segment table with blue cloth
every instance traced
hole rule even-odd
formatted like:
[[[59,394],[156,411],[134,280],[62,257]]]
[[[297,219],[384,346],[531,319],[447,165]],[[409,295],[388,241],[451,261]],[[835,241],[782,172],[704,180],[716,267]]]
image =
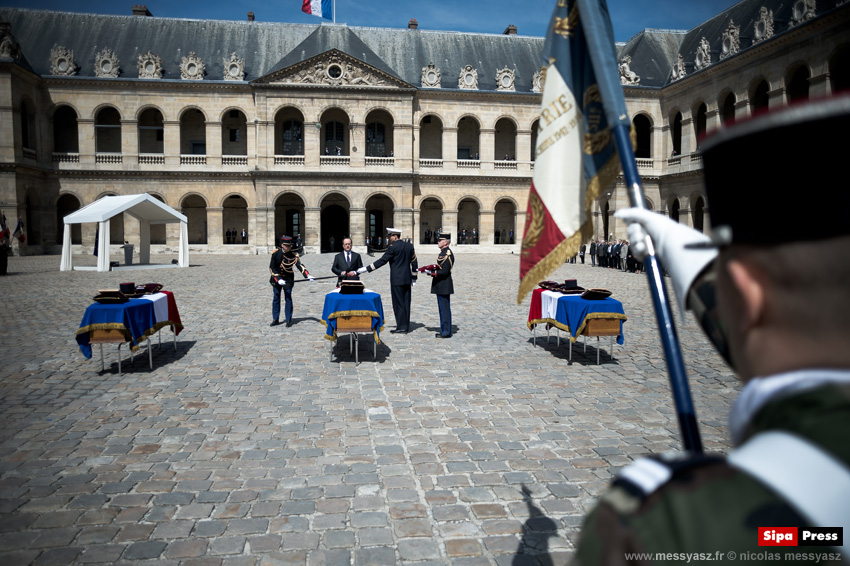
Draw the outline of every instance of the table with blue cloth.
[[[372,316],[372,326],[373,336],[376,344],[380,344],[379,332],[383,329],[384,313],[380,294],[370,291],[366,291],[361,294],[343,294],[337,289],[326,294],[323,307],[322,322],[326,324],[326,331],[325,338],[332,341],[337,339],[337,319],[342,317],[363,316]]]
[[[175,350],[176,348],[176,336],[183,328],[173,295],[169,292],[161,292],[139,298],[130,299],[122,303],[94,303],[88,306],[76,334],[76,340],[82,354],[89,360],[92,356],[91,335],[109,331],[119,335],[119,339],[112,339],[106,341],[120,343],[121,339],[128,344],[131,352],[137,351],[140,343],[144,341],[164,327],[170,327],[175,336]],[[120,350],[119,352],[119,373],[120,371]]]
[[[616,343],[620,345],[624,344],[623,324],[627,319],[621,302],[609,297],[597,300],[590,300],[582,298],[580,294],[563,294],[556,291],[549,291],[537,288],[533,293],[527,325],[530,329],[535,330],[535,343],[536,341],[536,325],[542,324],[562,330],[568,333],[571,345],[581,335],[599,336],[593,332],[587,332],[589,321],[604,319],[611,321],[618,321],[619,331],[616,336]]]

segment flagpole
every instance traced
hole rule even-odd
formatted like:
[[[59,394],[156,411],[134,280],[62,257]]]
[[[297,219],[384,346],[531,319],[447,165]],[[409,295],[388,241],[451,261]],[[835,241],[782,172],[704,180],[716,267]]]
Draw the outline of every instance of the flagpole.
[[[614,135],[630,202],[633,207],[647,208],[643,193],[629,132],[631,126],[620,81],[612,28],[606,0],[575,0],[580,15],[581,25],[588,47],[588,53],[602,98],[607,103],[603,105],[607,121]],[[679,342],[670,305],[662,279],[660,266],[650,237],[644,237],[647,249],[644,265],[647,274],[659,332],[667,364],[674,401],[685,450],[700,454],[703,450]]]
[[[681,433],[685,450],[695,453],[702,453],[703,449],[697,423],[681,350],[669,302],[661,276],[661,270],[650,238],[646,236],[647,254],[644,260],[644,267],[647,274],[662,345],[664,351]],[[647,208],[641,186],[628,129],[625,125],[620,124],[613,128],[615,140],[620,158],[630,203],[632,207]]]
[[[336,11],[335,10],[336,0],[333,0],[332,14],[333,16],[333,23],[336,23],[335,16]]]

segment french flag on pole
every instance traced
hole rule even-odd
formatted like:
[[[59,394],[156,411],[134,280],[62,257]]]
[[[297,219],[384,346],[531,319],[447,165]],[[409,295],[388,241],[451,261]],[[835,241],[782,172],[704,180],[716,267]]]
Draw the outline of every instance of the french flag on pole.
[[[303,0],[302,9],[304,13],[324,18],[324,19],[333,20],[333,0]]]

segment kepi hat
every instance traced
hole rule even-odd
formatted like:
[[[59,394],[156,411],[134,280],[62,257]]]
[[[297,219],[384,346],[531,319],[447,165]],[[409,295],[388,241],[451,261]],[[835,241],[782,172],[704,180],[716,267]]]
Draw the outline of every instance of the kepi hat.
[[[850,96],[843,95],[796,104],[737,123],[706,139],[701,148],[708,206],[711,212],[711,242],[686,247],[721,247],[733,244],[770,245],[801,241],[811,241],[850,235],[850,190],[830,190],[828,206],[821,199],[799,193],[812,189],[829,190],[846,185],[846,144],[839,141],[850,126]],[[787,196],[790,190],[798,194],[793,197]]]
[[[393,228],[389,228],[389,226],[386,230],[387,235],[398,235],[400,236],[402,232],[401,229]]]
[[[451,233],[445,232],[440,232],[437,237],[437,240],[451,240]]]
[[[280,240],[281,245],[287,245],[292,246],[294,245],[294,241],[292,237],[287,235],[283,235],[281,238],[281,242]]]

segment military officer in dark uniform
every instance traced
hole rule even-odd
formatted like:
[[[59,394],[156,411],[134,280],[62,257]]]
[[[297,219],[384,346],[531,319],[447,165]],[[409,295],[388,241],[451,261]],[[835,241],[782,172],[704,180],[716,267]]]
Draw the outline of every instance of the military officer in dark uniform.
[[[452,334],[452,327],[450,298],[454,291],[453,286],[452,271],[456,258],[450,247],[451,239],[451,233],[439,233],[437,243],[440,250],[436,263],[437,269],[428,273],[432,276],[431,294],[436,295],[440,319],[440,332],[435,335],[439,338],[450,338]]]
[[[383,256],[368,266],[359,268],[356,273],[372,272],[389,262],[390,266],[390,281],[393,310],[396,322],[396,328],[390,333],[405,333],[409,331],[411,296],[411,288],[416,283],[418,266],[414,247],[411,243],[401,240],[401,230],[393,228],[387,228],[387,236],[388,246]]]
[[[291,294],[294,283],[295,269],[299,270],[304,278],[314,281],[314,279],[302,264],[299,255],[292,250],[293,244],[293,238],[289,236],[282,236],[280,246],[272,255],[269,266],[270,275],[270,282],[273,287],[273,322],[269,325],[273,327],[279,325],[281,290],[284,294],[285,302],[285,321],[287,328],[292,325],[293,303]]]
[[[683,563],[685,558],[656,558],[681,553],[701,553],[714,559],[739,556],[751,564],[798,564],[815,559],[795,557],[761,545],[766,540],[758,528],[797,527],[796,547],[807,527],[844,527],[844,541],[818,548],[820,564],[850,560],[847,530],[850,520],[850,354],[847,344],[850,336],[850,264],[830,261],[850,247],[850,191],[837,191],[826,208],[817,199],[792,197],[790,192],[806,186],[832,187],[846,185],[846,146],[834,137],[850,128],[850,96],[845,95],[779,109],[727,127],[702,143],[706,193],[712,212],[711,237],[650,211],[635,208],[617,211],[615,216],[628,223],[633,253],[643,253],[635,226],[640,226],[652,237],[659,259],[668,271],[680,310],[688,307],[744,383],[728,419],[734,450],[726,457],[643,458],[626,467],[585,522],[575,558],[580,565]],[[788,163],[807,163],[811,166],[784,167]]]

